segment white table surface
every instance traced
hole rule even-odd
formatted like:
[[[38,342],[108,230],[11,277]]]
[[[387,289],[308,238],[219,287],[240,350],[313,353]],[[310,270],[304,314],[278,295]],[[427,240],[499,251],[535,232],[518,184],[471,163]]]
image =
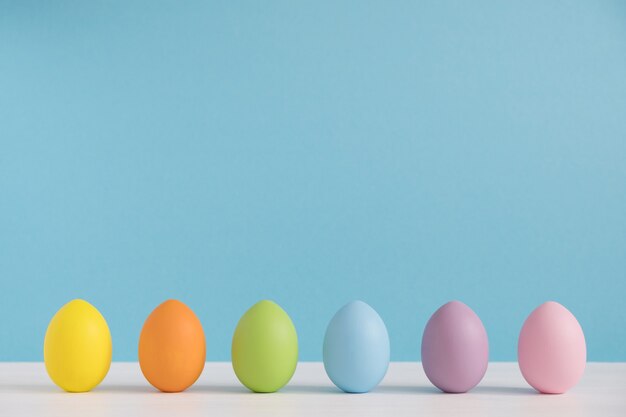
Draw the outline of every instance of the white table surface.
[[[174,394],[160,393],[150,386],[143,377],[137,363],[114,363],[102,384],[89,393],[73,394],[63,392],[50,381],[42,363],[0,363],[0,416],[61,416],[65,417],[132,416],[168,417],[191,416],[343,416],[470,416],[519,416],[626,416],[626,363],[589,363],[581,382],[568,393],[561,395],[541,395],[532,390],[523,380],[516,363],[490,363],[486,376],[478,387],[466,394],[443,394],[429,384],[419,363],[396,362],[391,364],[385,379],[374,391],[364,394],[344,394],[328,380],[321,363],[301,362],[289,384],[276,394],[253,394],[239,384],[228,362],[208,362],[199,380],[186,392]]]

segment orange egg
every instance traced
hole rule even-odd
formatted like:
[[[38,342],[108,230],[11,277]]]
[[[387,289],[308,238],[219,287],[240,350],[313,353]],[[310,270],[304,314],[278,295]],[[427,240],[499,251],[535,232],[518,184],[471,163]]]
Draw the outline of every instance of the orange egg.
[[[183,303],[177,300],[167,300],[156,308],[148,317],[145,322],[140,335],[138,353],[141,370],[146,379],[154,386],[164,392],[180,392],[192,385],[198,378],[202,372],[205,362],[206,348],[204,332],[200,321],[191,309]]]

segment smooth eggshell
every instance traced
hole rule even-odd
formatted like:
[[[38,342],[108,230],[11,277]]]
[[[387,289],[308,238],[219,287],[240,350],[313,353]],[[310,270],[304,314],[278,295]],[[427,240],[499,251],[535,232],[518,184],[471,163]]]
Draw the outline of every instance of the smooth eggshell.
[[[164,392],[181,392],[193,384],[201,374],[205,364],[206,346],[205,337],[200,320],[188,306],[177,300],[167,300],[158,306],[148,317],[145,322],[140,335],[138,353],[141,370],[146,379],[155,387]]]
[[[44,360],[47,372],[55,384],[69,392],[84,392],[89,391],[95,387],[104,379],[110,367],[112,354],[112,344],[110,331],[104,318],[94,306],[84,300],[76,299],[65,304],[54,316],[50,322],[46,332],[44,343]]]
[[[527,382],[538,391],[542,393],[557,394],[565,392],[575,385],[583,375],[586,363],[586,345],[583,330],[573,314],[568,309],[556,302],[550,301],[543,304],[533,311],[526,320],[520,333],[518,348],[518,360],[520,369]]]
[[[240,319],[233,336],[231,353],[233,368],[237,377],[243,385],[255,392],[275,392],[285,385],[291,378],[296,368],[298,357],[298,342],[296,330],[289,316],[278,304],[268,300],[263,300],[251,307]]]
[[[471,308],[459,301],[452,301],[442,306],[432,315],[425,328],[422,341],[421,355],[423,368],[429,380],[442,391],[450,393],[463,393],[471,389],[479,383],[487,370],[489,353],[487,333],[480,319]]]
[[[323,361],[326,372],[334,384],[345,392],[358,393],[366,392],[377,386],[386,374],[390,357],[390,345],[388,333],[384,322],[375,310],[367,304],[361,301],[352,301],[340,309],[331,320],[326,331],[323,347]]]

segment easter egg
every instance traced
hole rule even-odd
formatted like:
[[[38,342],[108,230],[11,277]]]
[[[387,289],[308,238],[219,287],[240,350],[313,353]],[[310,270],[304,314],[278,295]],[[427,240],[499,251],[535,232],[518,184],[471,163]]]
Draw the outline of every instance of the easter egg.
[[[264,300],[255,304],[242,316],[237,325],[232,339],[232,365],[237,377],[244,386],[255,392],[275,392],[285,385],[291,378],[296,368],[298,357],[298,342],[296,330],[289,316],[278,304],[268,300]]]
[[[140,335],[138,351],[139,362],[141,370],[146,379],[155,387],[164,392],[180,392],[192,385],[202,373],[204,367],[206,351],[205,337],[200,320],[187,305],[177,300],[167,300],[161,304],[149,315],[144,324]]]
[[[583,375],[586,364],[586,344],[583,330],[574,315],[562,305],[552,300],[541,305],[532,312],[524,323],[519,337],[518,350],[518,358],[519,366],[523,376],[530,385],[541,393],[557,394],[565,392],[575,385]]]
[[[390,343],[386,327],[382,319],[374,309],[364,302],[360,301],[352,301],[340,309],[331,320],[326,331],[323,347],[323,360],[326,373],[334,384],[345,392],[356,393],[364,393],[377,386],[386,374],[390,358]]]
[[[421,354],[422,364],[427,377],[433,384],[444,392],[453,393],[463,393],[471,389],[479,383],[487,370],[488,360],[488,340],[486,331],[480,319],[471,308],[459,301],[451,301],[438,309],[429,320],[425,328],[422,341]]]
[[[48,374],[55,384],[69,392],[84,392],[89,391],[95,387],[104,379],[110,367],[112,355],[112,343],[109,328],[104,318],[96,308],[86,301],[79,299],[75,299],[64,305],[53,317],[49,324],[45,335],[44,346],[44,362]]]

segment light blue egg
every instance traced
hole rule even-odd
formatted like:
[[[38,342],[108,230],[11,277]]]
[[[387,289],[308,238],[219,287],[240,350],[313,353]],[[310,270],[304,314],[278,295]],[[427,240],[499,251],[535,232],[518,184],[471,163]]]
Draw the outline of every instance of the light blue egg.
[[[328,325],[324,340],[323,353],[324,367],[329,377],[336,386],[346,392],[353,393],[362,393],[367,392],[376,387],[386,374],[390,358],[390,344],[387,329],[382,319],[374,309],[362,301],[352,301],[343,307],[337,312]]]

